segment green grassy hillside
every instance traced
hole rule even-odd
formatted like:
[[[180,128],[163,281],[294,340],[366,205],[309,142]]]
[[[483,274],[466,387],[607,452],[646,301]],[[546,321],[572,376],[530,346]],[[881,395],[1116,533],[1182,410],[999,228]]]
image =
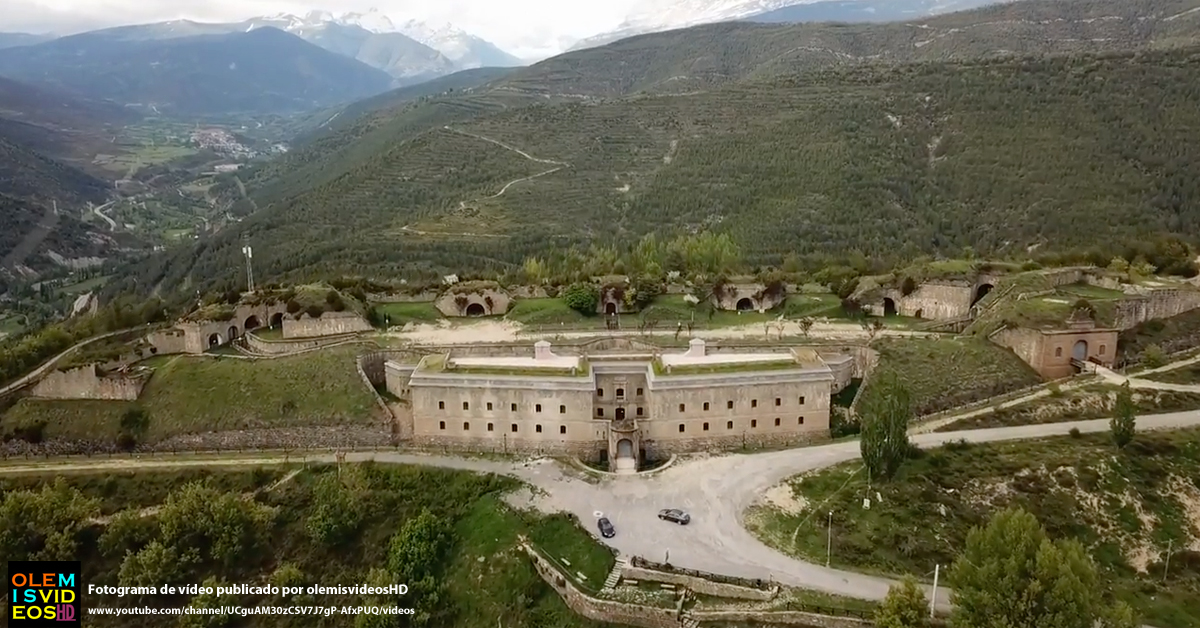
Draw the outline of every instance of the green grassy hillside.
[[[611,241],[621,246],[648,232],[726,230],[741,244],[750,263],[777,263],[787,253],[845,253],[851,250],[894,260],[929,252],[958,252],[967,246],[990,255],[1026,255],[1026,246],[1057,250],[1123,242],[1163,232],[1195,232],[1200,225],[1193,165],[1200,162],[1199,57],[1191,50],[1136,54],[844,68],[684,95],[644,96],[628,100],[512,108],[451,126],[507,144],[532,157],[570,165],[534,180],[516,181],[549,168],[502,146],[438,128],[426,131],[359,162],[340,164],[345,173],[290,200],[279,202],[202,246],[198,259],[190,252],[145,270],[144,286],[228,281],[241,261],[239,231],[250,230],[256,241],[256,273],[300,279],[336,273],[377,274],[503,269],[527,256],[576,243]]]

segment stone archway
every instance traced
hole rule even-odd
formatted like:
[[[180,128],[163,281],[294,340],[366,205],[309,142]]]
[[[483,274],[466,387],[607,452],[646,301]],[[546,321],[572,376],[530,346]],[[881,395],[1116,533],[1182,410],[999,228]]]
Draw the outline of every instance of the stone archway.
[[[1084,340],[1080,339],[1074,344],[1072,352],[1072,358],[1081,361],[1086,361],[1088,356],[1088,343]]]
[[[748,297],[743,297],[736,302],[736,309],[739,311],[750,311],[755,309],[753,300]]]
[[[238,338],[240,334],[238,329],[235,325],[228,328],[228,338],[229,342],[232,342]]]
[[[978,303],[990,293],[995,287],[989,283],[984,283],[977,286],[974,297],[972,300],[971,305],[973,306]]]
[[[890,298],[883,298],[883,306],[884,316],[895,316],[897,313],[896,303],[894,299]]]
[[[630,459],[634,458],[633,445],[632,441],[629,439],[620,439],[617,444],[617,457],[620,459]]]
[[[284,315],[281,311],[276,313],[272,314],[269,320],[271,329],[282,328],[282,324]]]
[[[618,314],[617,303],[610,301],[604,304],[604,313],[607,315],[614,315]]]
[[[256,315],[252,315],[245,319],[243,326],[243,329],[248,332],[261,326],[261,323]]]
[[[208,341],[208,345],[210,349],[218,347],[222,344],[222,339],[220,333],[214,333],[209,336]]]
[[[923,309],[918,309],[914,314],[915,318],[919,319],[923,319]]]
[[[480,317],[486,315],[486,309],[481,303],[470,303],[465,310],[466,315],[470,317]]]

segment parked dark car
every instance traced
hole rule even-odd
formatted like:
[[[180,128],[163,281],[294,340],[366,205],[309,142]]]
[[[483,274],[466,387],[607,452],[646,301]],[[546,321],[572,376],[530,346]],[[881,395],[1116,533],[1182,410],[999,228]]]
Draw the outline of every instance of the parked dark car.
[[[603,538],[611,538],[615,536],[615,530],[609,519],[603,517],[598,520],[598,528]]]
[[[659,512],[658,516],[661,520],[673,522],[682,525],[687,525],[690,521],[690,515],[683,511],[678,509],[664,509]]]

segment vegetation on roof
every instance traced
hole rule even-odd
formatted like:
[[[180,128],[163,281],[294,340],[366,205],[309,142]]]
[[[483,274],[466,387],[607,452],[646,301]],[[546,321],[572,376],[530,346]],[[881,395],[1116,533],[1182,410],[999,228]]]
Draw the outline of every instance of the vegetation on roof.
[[[436,354],[427,356],[421,360],[417,368],[422,371],[469,375],[525,376],[534,377],[585,377],[590,375],[590,365],[588,361],[581,358],[577,367],[525,366],[487,365],[465,365],[455,364],[452,358],[446,354]]]
[[[797,369],[804,367],[791,356],[781,356],[777,359],[748,362],[728,362],[724,363],[665,365],[660,358],[652,361],[652,367],[656,376],[665,377],[687,375],[699,375]]]

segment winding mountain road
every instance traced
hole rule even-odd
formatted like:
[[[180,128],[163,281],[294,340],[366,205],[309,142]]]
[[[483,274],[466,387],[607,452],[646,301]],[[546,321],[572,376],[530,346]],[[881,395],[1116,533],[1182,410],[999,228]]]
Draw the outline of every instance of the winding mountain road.
[[[853,441],[783,451],[719,456],[689,460],[647,476],[614,477],[591,483],[549,459],[521,463],[413,454],[354,452],[345,454],[345,461],[374,460],[381,463],[414,464],[509,475],[524,480],[539,489],[529,500],[540,508],[573,512],[588,526],[600,512],[614,522],[618,536],[601,541],[624,553],[661,561],[668,554],[673,565],[729,575],[773,580],[783,584],[865,599],[882,599],[892,582],[885,578],[829,568],[785,555],[763,544],[743,527],[743,513],[771,488],[791,476],[859,458],[859,443]],[[114,471],[164,467],[260,465],[285,462],[282,456],[220,459],[96,459],[0,465],[0,474],[73,471]],[[1073,428],[1085,433],[1109,430],[1108,419],[914,435],[913,443],[926,448],[960,440],[981,443],[1067,435]],[[1138,430],[1173,429],[1200,425],[1200,410],[1138,417]],[[692,515],[691,525],[677,526],[658,521],[655,513],[666,507],[686,508]],[[333,454],[306,458],[311,461],[335,462]],[[938,596],[939,606],[946,607],[950,592],[942,590]]]

